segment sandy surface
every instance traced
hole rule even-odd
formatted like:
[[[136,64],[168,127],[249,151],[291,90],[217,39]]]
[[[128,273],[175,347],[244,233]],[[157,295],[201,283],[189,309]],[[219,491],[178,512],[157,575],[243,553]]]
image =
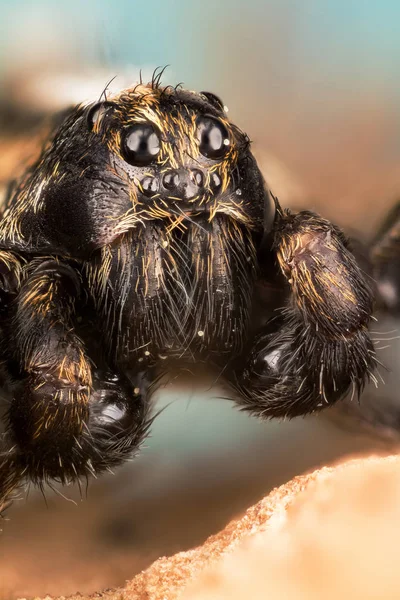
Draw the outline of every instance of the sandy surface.
[[[358,599],[389,598],[400,598],[400,577],[397,566],[397,542],[400,523],[400,458],[396,456],[352,460],[332,468],[325,468],[294,479],[273,491],[266,497],[248,510],[243,517],[230,523],[223,531],[211,537],[201,546],[190,551],[159,559],[149,568],[138,575],[123,588],[105,591],[94,596],[112,600],[173,600],[179,598],[190,600],[229,598],[310,599],[324,598],[335,599],[350,597]],[[82,600],[87,597],[77,594],[69,600]]]

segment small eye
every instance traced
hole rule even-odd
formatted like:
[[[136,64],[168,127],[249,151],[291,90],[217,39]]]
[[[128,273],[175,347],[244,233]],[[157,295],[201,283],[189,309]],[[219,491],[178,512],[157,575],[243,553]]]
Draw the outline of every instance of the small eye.
[[[148,123],[137,123],[131,127],[125,132],[122,143],[122,151],[126,161],[131,165],[142,166],[149,164],[154,160],[159,153],[160,149],[160,141],[159,136],[152,124]]]
[[[89,130],[93,131],[96,126],[98,127],[105,116],[115,108],[115,104],[111,102],[105,102],[96,103],[89,111],[87,117],[87,122]]]
[[[199,93],[204,96],[213,107],[223,111],[224,109],[224,104],[220,98],[216,95],[210,92],[203,91]]]
[[[206,116],[197,118],[197,135],[199,143],[199,148],[202,155],[211,159],[218,159],[223,157],[227,153],[230,143],[229,134],[225,125],[219,120],[211,116],[206,115]]]

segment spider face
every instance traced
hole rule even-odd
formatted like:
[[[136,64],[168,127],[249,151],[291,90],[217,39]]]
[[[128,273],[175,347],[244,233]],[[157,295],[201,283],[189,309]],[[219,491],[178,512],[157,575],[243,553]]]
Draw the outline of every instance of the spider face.
[[[258,229],[263,219],[265,203],[270,201],[262,178],[250,153],[248,137],[228,120],[222,103],[209,95],[200,94],[168,88],[164,89],[135,88],[132,92],[126,92],[104,104],[95,105],[89,112],[89,125],[94,134],[102,136],[111,154],[116,169],[127,183],[131,199],[137,216],[146,220],[157,219],[184,220],[183,215],[207,214],[210,219],[217,214],[227,214],[250,227]]]
[[[78,107],[64,122],[38,163],[37,168],[20,191],[20,201],[7,223],[0,224],[4,235],[12,237],[17,245],[26,250],[28,240],[44,250],[50,248],[71,255],[85,257],[141,223],[163,220],[166,227],[173,228],[197,218],[211,222],[215,216],[225,215],[252,230],[261,232],[272,227],[275,214],[275,206],[252,154],[248,137],[228,120],[222,103],[212,94],[146,86],[136,86],[95,105]]]

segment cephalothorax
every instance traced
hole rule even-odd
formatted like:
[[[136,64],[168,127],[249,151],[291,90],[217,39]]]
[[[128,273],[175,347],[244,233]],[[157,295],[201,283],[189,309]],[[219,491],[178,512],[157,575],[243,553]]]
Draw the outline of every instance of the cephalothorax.
[[[312,212],[284,212],[267,188],[251,151],[248,137],[229,121],[223,104],[215,95],[153,85],[131,88],[94,105],[77,107],[66,116],[36,163],[13,190],[0,224],[2,386],[10,398],[6,431],[2,438],[0,473],[0,505],[25,477],[36,483],[53,478],[65,482],[113,467],[132,455],[146,435],[150,422],[149,385],[169,366],[201,363],[216,369],[236,388],[238,406],[262,417],[291,417],[316,411],[340,399],[351,387],[358,393],[374,366],[374,350],[367,330],[372,310],[372,292],[340,229]]]

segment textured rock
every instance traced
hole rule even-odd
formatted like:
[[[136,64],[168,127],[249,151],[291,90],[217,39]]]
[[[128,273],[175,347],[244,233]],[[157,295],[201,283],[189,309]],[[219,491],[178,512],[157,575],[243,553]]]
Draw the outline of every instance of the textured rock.
[[[309,481],[308,489],[297,497],[287,511],[287,521],[278,528],[271,527],[247,539],[243,545],[203,574],[182,596],[182,600],[238,600],[243,598],[277,600],[341,600],[345,598],[363,600],[400,598],[400,577],[398,569],[398,535],[400,528],[400,464],[398,458],[379,461],[368,460],[346,465],[328,473],[320,472],[315,473],[315,482]]]
[[[199,548],[167,558],[161,558],[145,571],[139,574],[122,589],[104,592],[94,596],[110,600],[172,600],[178,597],[187,600],[260,598],[296,600],[335,599],[350,597],[354,599],[400,598],[400,575],[397,566],[397,551],[400,526],[400,458],[396,456],[353,460],[336,467],[320,469],[311,474],[295,478],[287,484],[276,489],[264,499],[248,510],[242,518],[232,522],[220,533],[210,538]],[[76,595],[73,600],[82,600],[82,595]]]

